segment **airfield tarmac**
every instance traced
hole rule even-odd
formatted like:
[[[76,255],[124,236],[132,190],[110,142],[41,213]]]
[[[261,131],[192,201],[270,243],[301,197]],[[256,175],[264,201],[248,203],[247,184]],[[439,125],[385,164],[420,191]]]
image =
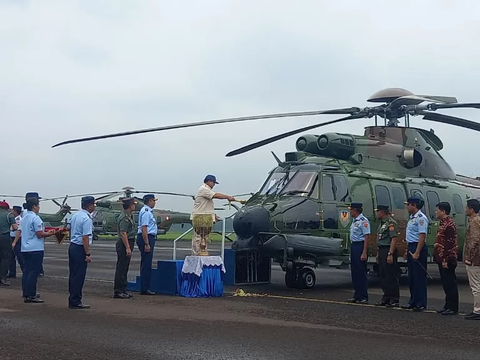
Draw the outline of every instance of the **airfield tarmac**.
[[[415,313],[405,310],[376,308],[371,305],[346,304],[341,302],[352,295],[349,270],[317,269],[317,286],[309,291],[287,289],[284,284],[284,274],[278,266],[272,267],[272,285],[240,286],[246,293],[269,294],[261,297],[235,297],[231,294],[239,287],[226,287],[224,298],[196,299],[158,295],[146,297],[138,295],[128,300],[111,299],[116,257],[113,241],[99,239],[92,247],[92,262],[89,266],[84,291],[84,302],[93,306],[88,310],[71,310],[67,309],[68,244],[47,243],[44,264],[45,276],[39,279],[38,289],[45,304],[24,304],[21,298],[20,279],[11,279],[12,286],[0,289],[0,359],[135,359],[293,359],[398,359],[428,357],[439,359],[479,358],[480,354],[480,321],[465,321],[462,316],[442,316],[433,312],[443,305],[443,292],[435,267],[430,265],[429,270],[435,280],[429,282],[429,312]],[[463,265],[458,269],[461,312],[470,312],[473,301]],[[158,241],[153,260],[172,259],[172,241]],[[371,304],[378,301],[382,295],[377,281],[372,281],[370,287]],[[139,252],[135,248],[129,278],[134,279],[139,270]],[[189,241],[177,244],[177,257],[182,258],[189,253]],[[409,295],[406,283],[402,281],[401,296],[404,304]],[[219,254],[220,243],[212,243],[209,249],[212,254]]]

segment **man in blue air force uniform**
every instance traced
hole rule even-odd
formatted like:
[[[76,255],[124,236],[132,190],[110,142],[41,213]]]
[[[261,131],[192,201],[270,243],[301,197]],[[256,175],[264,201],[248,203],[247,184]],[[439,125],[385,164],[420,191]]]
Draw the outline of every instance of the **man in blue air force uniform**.
[[[89,249],[93,239],[93,226],[92,213],[95,208],[95,199],[91,196],[86,196],[81,199],[81,204],[82,210],[75,213],[71,218],[70,235],[70,245],[68,250],[69,262],[69,297],[68,301],[70,309],[87,309],[91,307],[82,303],[82,292],[87,270],[87,265],[91,262]]]
[[[40,201],[43,198],[41,197],[40,197],[38,192],[27,192],[25,196],[25,200],[26,202],[28,198],[35,198]],[[43,261],[39,276],[44,276]],[[24,203],[24,208],[25,210],[22,211],[21,215],[22,219],[26,212],[25,204]]]
[[[424,204],[423,200],[418,197],[409,197],[405,203],[410,216],[406,229],[406,236],[407,248],[403,258],[407,260],[408,271],[409,287],[411,296],[408,304],[401,307],[405,309],[412,309],[415,311],[423,311],[427,305],[427,260],[428,252],[426,244],[426,236],[428,232],[429,220],[421,210]]]
[[[38,215],[40,208],[38,198],[27,198],[25,205],[26,212],[21,221],[21,232],[22,236],[21,249],[22,255],[24,262],[24,271],[22,275],[22,286],[24,302],[29,303],[43,303],[36,291],[38,276],[41,270],[44,256],[44,239],[55,234],[54,230],[47,232],[44,231],[44,225],[42,220]]]
[[[370,221],[362,214],[363,208],[363,204],[358,202],[353,202],[349,208],[353,220],[350,229],[351,251],[351,276],[354,289],[354,297],[346,301],[356,303],[368,303],[368,282],[367,273],[368,243],[370,232]]]
[[[154,247],[157,235],[158,228],[153,211],[157,200],[153,194],[148,194],[143,197],[144,206],[140,211],[138,216],[137,245],[140,251],[141,255],[140,273],[141,279],[141,287],[140,295],[155,295],[155,293],[150,290],[151,268],[152,264]]]

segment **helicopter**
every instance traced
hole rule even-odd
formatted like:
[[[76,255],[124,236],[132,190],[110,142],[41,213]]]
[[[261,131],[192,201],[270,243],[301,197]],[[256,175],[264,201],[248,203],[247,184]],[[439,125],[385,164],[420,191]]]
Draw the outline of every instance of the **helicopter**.
[[[71,195],[70,198],[77,197],[81,197],[89,195],[93,196],[102,195],[96,198],[96,208],[92,214],[94,229],[94,240],[98,239],[98,235],[117,235],[117,221],[118,217],[123,210],[122,199],[131,197],[133,194],[150,193],[161,195],[169,195],[190,197],[194,199],[194,195],[168,192],[144,191],[136,191],[132,186],[127,186],[118,191],[102,192],[86,194]],[[159,235],[165,235],[170,229],[173,224],[181,224],[183,229],[184,224],[191,222],[189,213],[166,210],[154,209],[154,213],[156,217]],[[138,213],[144,205],[142,198],[134,196],[133,197],[137,201],[134,213],[134,219],[137,223],[138,217]],[[114,200],[108,200],[115,196],[119,197]]]
[[[440,109],[480,108],[480,103],[459,103],[455,97],[445,96],[417,95],[403,88],[387,88],[377,92],[366,100],[376,106],[250,116],[166,126],[64,141],[53,146],[158,131],[207,125],[288,117],[324,115],[344,115],[344,117],[304,127],[264,139],[229,152],[226,157],[239,155],[288,137],[328,125],[374,117],[374,125],[366,126],[362,135],[339,132],[301,135],[295,142],[295,151],[286,152],[283,161],[271,152],[277,164],[269,173],[263,184],[236,213],[233,222],[236,238],[231,247],[237,251],[255,251],[279,264],[285,272],[286,287],[308,289],[315,287],[316,277],[313,268],[323,265],[339,267],[348,266],[350,249],[349,228],[352,221],[348,208],[351,202],[363,202],[363,215],[370,220],[372,232],[369,242],[369,266],[376,272],[376,232],[379,222],[375,217],[375,208],[379,205],[388,205],[399,226],[398,259],[398,272],[406,273],[406,263],[401,256],[406,249],[405,232],[408,216],[404,203],[409,196],[421,197],[424,206],[422,210],[430,220],[426,242],[428,247],[428,261],[433,263],[433,246],[439,222],[435,215],[436,204],[447,200],[452,206],[451,216],[457,225],[459,245],[459,260],[462,260],[462,251],[467,221],[465,213],[466,200],[474,198],[480,199],[480,179],[457,174],[442,156],[443,142],[433,131],[410,126],[410,117],[419,116],[424,120],[480,131],[480,124],[466,119],[438,113]],[[400,125],[400,119],[404,119],[404,126]]]
[[[50,227],[62,227],[66,226],[66,220],[65,218],[67,214],[71,214],[73,210],[74,211],[78,211],[77,209],[73,209],[66,203],[68,196],[67,194],[63,199],[63,203],[59,203],[57,200],[61,199],[60,197],[58,198],[40,199],[40,202],[45,201],[51,201],[58,205],[60,209],[55,213],[40,213],[38,214],[44,222],[45,226]],[[0,197],[13,198],[22,198],[24,202],[24,196],[14,195],[0,195]]]

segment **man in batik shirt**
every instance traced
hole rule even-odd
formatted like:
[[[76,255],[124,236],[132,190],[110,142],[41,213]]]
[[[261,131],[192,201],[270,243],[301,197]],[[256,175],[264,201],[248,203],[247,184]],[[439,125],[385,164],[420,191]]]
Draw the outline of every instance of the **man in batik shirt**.
[[[434,261],[438,264],[441,280],[446,297],[444,308],[436,312],[443,315],[454,315],[458,314],[459,300],[457,281],[455,271],[457,264],[458,240],[457,233],[457,229],[455,224],[450,216],[451,207],[448,202],[441,202],[436,205],[436,216],[440,221],[434,245]]]

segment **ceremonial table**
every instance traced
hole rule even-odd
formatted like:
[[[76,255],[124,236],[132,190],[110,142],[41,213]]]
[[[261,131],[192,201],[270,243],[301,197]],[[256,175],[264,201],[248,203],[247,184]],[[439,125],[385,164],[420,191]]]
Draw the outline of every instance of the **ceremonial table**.
[[[219,256],[187,256],[184,261],[182,269],[182,275],[180,291],[180,295],[186,297],[221,297],[223,294],[223,275],[226,271],[222,258]]]

